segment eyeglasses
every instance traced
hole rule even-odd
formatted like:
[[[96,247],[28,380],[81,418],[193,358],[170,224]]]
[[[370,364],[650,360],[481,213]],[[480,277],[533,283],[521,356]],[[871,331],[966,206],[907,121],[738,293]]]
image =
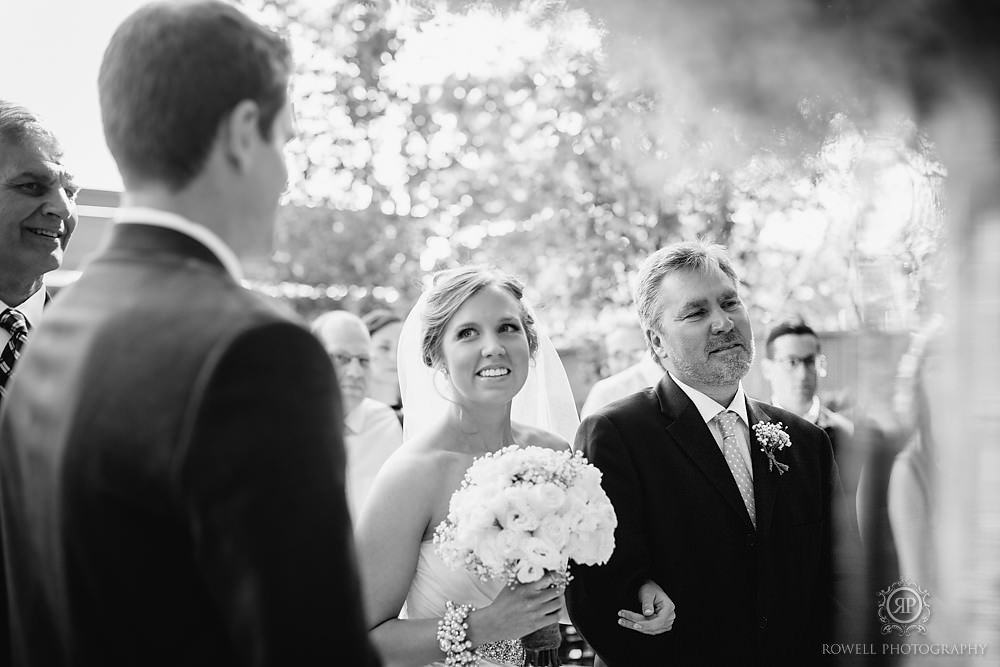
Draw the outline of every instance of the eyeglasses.
[[[773,362],[786,371],[790,372],[796,370],[802,365],[808,370],[816,370],[821,376],[825,376],[826,370],[826,359],[824,355],[811,355],[806,357],[797,357],[791,356],[774,358]]]
[[[368,369],[371,362],[369,355],[352,355],[340,352],[333,352],[328,355],[337,368],[341,368],[349,366],[352,361],[357,361],[362,369]]]

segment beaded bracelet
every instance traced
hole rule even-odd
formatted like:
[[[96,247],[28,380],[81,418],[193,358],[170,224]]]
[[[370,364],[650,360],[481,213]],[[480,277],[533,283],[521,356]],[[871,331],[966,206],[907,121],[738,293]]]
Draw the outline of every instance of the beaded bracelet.
[[[445,654],[445,666],[470,667],[478,664],[478,659],[472,649],[472,645],[467,636],[468,627],[467,620],[468,615],[476,609],[471,605],[467,604],[455,605],[450,599],[446,604],[446,611],[438,624],[437,637],[441,651]]]

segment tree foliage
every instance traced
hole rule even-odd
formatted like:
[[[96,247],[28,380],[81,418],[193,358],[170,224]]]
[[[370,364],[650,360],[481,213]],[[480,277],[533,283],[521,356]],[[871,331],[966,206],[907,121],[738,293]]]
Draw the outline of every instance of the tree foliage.
[[[890,129],[854,122],[859,108],[850,98],[791,85],[783,99],[770,101],[749,83],[733,87],[731,100],[711,96],[726,87],[725,77],[706,77],[707,93],[687,73],[650,69],[664,54],[640,40],[630,45],[635,70],[624,69],[608,50],[618,48],[587,11],[559,2],[516,2],[502,9],[378,1],[331,0],[321,7],[307,0],[246,0],[291,35],[299,68],[294,95],[300,138],[293,155],[302,177],[294,183],[280,224],[281,244],[270,278],[309,283],[383,288],[378,296],[406,304],[415,297],[427,272],[465,262],[491,262],[523,277],[534,301],[553,313],[547,319],[570,333],[619,310],[631,310],[630,281],[643,257],[668,241],[705,236],[729,245],[742,271],[758,322],[790,309],[802,312],[822,328],[850,327],[861,315],[858,290],[847,289],[851,274],[892,253],[918,262],[936,233],[935,168],[913,127],[897,122]],[[909,170],[909,186],[926,208],[895,225],[879,245],[870,243],[880,193],[879,177],[900,165]],[[356,287],[354,297],[372,297]]]

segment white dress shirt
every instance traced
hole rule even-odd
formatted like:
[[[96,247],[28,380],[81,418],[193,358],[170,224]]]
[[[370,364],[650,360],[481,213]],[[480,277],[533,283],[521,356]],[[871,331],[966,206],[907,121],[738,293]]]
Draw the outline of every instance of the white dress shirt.
[[[639,362],[619,372],[597,382],[591,389],[581,410],[582,418],[615,401],[654,385],[662,378],[664,371],[648,354]]]
[[[352,517],[357,520],[375,476],[388,458],[402,444],[402,428],[395,412],[388,405],[369,398],[364,398],[361,403],[345,417],[345,445],[347,457],[347,493],[349,506]]]
[[[719,414],[728,410],[732,411],[739,416],[738,426],[735,430],[735,434],[740,446],[739,452],[744,461],[752,479],[753,470],[749,446],[749,423],[744,390],[740,381],[736,394],[728,407],[724,407],[707,395],[683,383],[671,374],[671,377],[681,390],[693,401],[701,416],[708,426],[720,450],[723,451],[723,436],[719,424],[714,418]]]

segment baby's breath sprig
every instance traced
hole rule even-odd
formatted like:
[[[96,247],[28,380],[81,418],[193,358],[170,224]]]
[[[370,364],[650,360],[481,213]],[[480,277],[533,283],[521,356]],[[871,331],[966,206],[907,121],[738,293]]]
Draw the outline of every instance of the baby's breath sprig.
[[[761,446],[761,451],[769,458],[769,472],[776,467],[780,475],[790,469],[788,465],[777,460],[775,454],[785,448],[791,446],[791,440],[782,422],[759,422],[752,426],[758,441]]]

